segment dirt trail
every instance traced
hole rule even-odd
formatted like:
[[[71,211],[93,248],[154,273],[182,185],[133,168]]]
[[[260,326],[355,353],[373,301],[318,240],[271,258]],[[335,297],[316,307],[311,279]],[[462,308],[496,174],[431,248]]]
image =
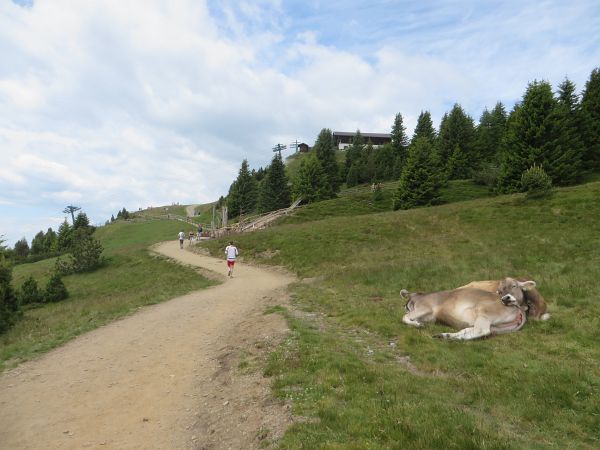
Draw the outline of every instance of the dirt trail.
[[[277,314],[263,314],[268,304],[281,304],[285,297],[285,287],[293,280],[290,276],[237,263],[234,278],[225,280],[223,284],[142,309],[138,313],[88,333],[41,357],[0,375],[0,449],[215,449],[222,448],[243,449],[256,448],[279,436],[292,420],[288,407],[270,398],[269,379],[263,378],[259,370],[238,371],[240,357],[252,368],[266,351],[282,339],[287,330],[284,320]],[[184,263],[224,274],[226,269],[223,261],[179,249],[178,242],[167,242],[156,247],[156,251]]]

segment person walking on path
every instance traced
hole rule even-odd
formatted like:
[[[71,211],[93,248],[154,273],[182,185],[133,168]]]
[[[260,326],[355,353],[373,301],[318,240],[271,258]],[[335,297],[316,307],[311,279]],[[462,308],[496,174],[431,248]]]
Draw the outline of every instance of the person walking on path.
[[[185,238],[185,234],[183,230],[182,229],[179,233],[178,237],[179,237],[180,248],[183,249],[183,245]]]
[[[230,241],[228,246],[225,248],[226,258],[227,256],[228,275],[230,278],[233,277],[233,270],[235,263],[236,257],[237,257],[239,253],[237,248],[234,244],[233,241]]]

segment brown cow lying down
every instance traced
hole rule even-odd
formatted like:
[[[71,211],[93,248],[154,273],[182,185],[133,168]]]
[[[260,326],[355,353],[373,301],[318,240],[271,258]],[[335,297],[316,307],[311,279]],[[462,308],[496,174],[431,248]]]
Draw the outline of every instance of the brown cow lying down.
[[[469,340],[491,335],[511,332],[520,330],[526,322],[526,315],[527,307],[524,291],[535,287],[535,281],[522,282],[508,278],[502,281],[502,292],[501,297],[496,293],[469,287],[430,293],[410,293],[403,289],[400,295],[408,300],[405,306],[406,313],[403,318],[403,322],[409,325],[420,327],[426,322],[434,322],[446,324],[461,331],[453,333],[442,333],[436,336],[444,339]]]
[[[546,320],[550,319],[550,314],[546,313],[547,307],[545,300],[536,287],[524,291],[526,304],[528,305],[527,317],[533,320]],[[509,286],[503,285],[503,280],[487,280],[485,281],[475,281],[463,286],[459,288],[474,288],[496,293],[500,294],[505,293]],[[515,279],[522,282],[527,280],[522,278]]]

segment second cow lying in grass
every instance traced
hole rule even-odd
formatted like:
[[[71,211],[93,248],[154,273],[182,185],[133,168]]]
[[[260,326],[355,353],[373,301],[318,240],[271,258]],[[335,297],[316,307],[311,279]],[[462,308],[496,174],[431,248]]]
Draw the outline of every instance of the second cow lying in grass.
[[[460,331],[453,333],[442,333],[436,337],[459,340],[468,340],[480,338],[494,334],[508,333],[520,330],[526,322],[527,318],[526,314],[527,308],[524,291],[535,288],[536,284],[532,281],[522,282],[509,278],[501,281],[502,291],[495,293],[479,289],[467,287],[452,290],[429,293],[410,293],[403,289],[400,295],[407,300],[403,322],[409,325],[420,327],[426,322],[435,322],[448,325]]]

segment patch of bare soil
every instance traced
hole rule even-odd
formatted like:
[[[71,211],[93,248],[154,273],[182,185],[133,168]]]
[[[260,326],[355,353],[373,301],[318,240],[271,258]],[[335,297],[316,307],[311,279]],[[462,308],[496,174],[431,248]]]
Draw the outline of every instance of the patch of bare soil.
[[[0,449],[251,449],[272,447],[294,419],[288,405],[271,397],[271,380],[263,376],[261,368],[268,352],[281,342],[288,331],[284,318],[277,314],[263,314],[267,306],[287,303],[286,286],[294,279],[285,273],[237,264],[233,278],[220,277],[224,282],[217,286],[185,295],[164,303],[145,308],[133,315],[86,334],[39,358],[0,375]],[[222,274],[227,271],[223,261],[179,249],[178,242],[169,242],[156,247],[154,251],[185,264]]]

